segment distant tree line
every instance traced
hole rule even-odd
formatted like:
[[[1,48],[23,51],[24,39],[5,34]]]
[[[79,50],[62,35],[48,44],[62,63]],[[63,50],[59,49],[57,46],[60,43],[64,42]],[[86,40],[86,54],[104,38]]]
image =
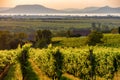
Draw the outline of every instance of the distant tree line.
[[[29,38],[29,34],[22,32],[17,33],[13,33],[8,31],[0,31],[0,48],[1,50],[8,49],[14,49],[18,47],[18,45],[22,46],[24,44],[29,42],[33,43],[33,46],[31,47],[40,48],[47,47],[51,42],[52,44],[51,40],[53,36],[72,37],[78,37],[82,36],[80,34],[78,35],[74,35],[72,31],[70,30],[65,31],[61,31],[53,35],[51,31],[49,30],[37,30],[34,35],[34,33],[30,33],[34,36],[30,39]],[[94,45],[93,46],[97,44],[102,43],[102,41],[103,35],[101,31],[96,30],[92,30],[92,31],[87,37],[86,44],[90,45]],[[120,35],[120,27],[118,28],[112,29],[113,34],[114,33],[118,32]],[[92,23],[93,28],[95,29],[95,25],[96,24]]]
[[[17,48],[18,44],[23,45],[24,44],[23,41],[26,37],[27,39],[27,35],[24,33],[12,33],[8,31],[0,31],[0,49],[4,50],[5,49],[13,49]]]
[[[46,47],[47,45],[51,43],[52,34],[50,30],[41,30],[43,31],[39,30],[35,32],[35,35],[33,35],[32,39],[27,38],[30,36],[27,34],[22,32],[18,33],[12,33],[8,31],[0,31],[0,50],[9,49],[14,49],[18,47],[18,45],[22,46],[23,45],[26,43],[31,42],[29,43],[33,43],[33,47],[40,48]]]
[[[115,28],[113,27],[108,26],[110,25],[99,23],[98,21],[97,23],[93,22],[92,24],[91,22],[91,26],[92,30],[95,30],[99,32],[108,33],[115,33],[113,34],[118,33],[120,34],[120,26]]]

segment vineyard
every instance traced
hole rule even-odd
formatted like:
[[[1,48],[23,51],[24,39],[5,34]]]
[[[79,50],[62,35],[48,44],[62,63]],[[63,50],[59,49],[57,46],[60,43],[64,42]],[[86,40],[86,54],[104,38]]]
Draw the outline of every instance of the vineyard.
[[[120,78],[120,48],[98,47],[100,46],[90,47],[79,48],[63,47],[65,48],[57,47],[52,47],[50,44],[49,47],[46,49],[38,49],[30,48],[30,46],[28,43],[21,48],[19,48],[15,50],[6,50],[0,51],[0,80],[82,80],[80,79],[87,80],[109,80],[107,79],[114,80],[119,80]],[[70,76],[72,75],[73,77],[71,78]],[[66,75],[67,73],[67,77]]]
[[[62,47],[60,46],[65,47],[79,47],[77,48],[85,46],[87,45],[85,45],[86,37],[77,37],[79,38],[74,37],[70,38],[64,37],[53,37],[52,40],[52,42],[59,42],[52,45],[54,46],[58,46]],[[118,34],[104,34],[104,35],[103,39],[102,39],[104,43],[103,44],[99,44],[99,46],[103,46],[115,48],[116,46],[116,48],[119,47],[120,47],[120,43],[119,45],[120,41],[120,35]]]
[[[8,50],[10,51],[6,50],[1,50],[0,53],[0,80],[2,80],[5,76],[7,73],[7,71],[8,73],[11,66],[14,67],[11,65],[17,64],[17,59],[19,55],[21,52],[21,50],[17,49],[15,50]],[[13,74],[13,73],[12,72],[12,74]]]

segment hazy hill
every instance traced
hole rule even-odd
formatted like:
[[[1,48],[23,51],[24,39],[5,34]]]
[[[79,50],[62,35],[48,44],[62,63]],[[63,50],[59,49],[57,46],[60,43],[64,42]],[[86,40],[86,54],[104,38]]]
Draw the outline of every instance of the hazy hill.
[[[45,7],[46,6],[38,5],[17,5],[16,7],[8,9],[9,10],[1,9],[0,7],[0,13],[30,13],[28,14],[33,13],[120,13],[120,7],[116,8],[112,8],[108,6],[100,7],[89,7],[82,9],[76,9],[70,8],[72,9],[68,8],[70,9],[58,10],[54,9]]]
[[[7,10],[1,11],[3,13],[51,13],[60,12],[60,11],[53,9],[45,7],[41,5],[19,5],[13,8],[11,8]]]
[[[77,12],[81,12],[79,13],[83,12],[87,12],[99,9],[99,7],[89,7],[82,9],[78,9],[72,8],[64,9],[64,11],[76,13]]]
[[[67,9],[63,10],[71,13],[120,13],[120,7],[116,8],[112,8],[108,6],[103,6],[105,7],[89,7],[82,9]]]
[[[93,11],[99,9],[99,7],[89,7],[85,8],[80,11],[85,12]]]
[[[92,13],[120,13],[120,7],[118,8],[112,8],[108,6],[104,6],[106,7],[101,7],[96,10],[90,11]]]

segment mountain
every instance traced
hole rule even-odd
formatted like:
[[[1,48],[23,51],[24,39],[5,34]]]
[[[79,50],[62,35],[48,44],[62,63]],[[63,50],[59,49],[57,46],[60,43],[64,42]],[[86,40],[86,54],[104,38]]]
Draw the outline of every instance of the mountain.
[[[108,6],[103,6],[105,7],[102,7],[96,10],[90,11],[92,13],[120,13],[120,7],[116,8],[112,8]]]
[[[81,13],[85,12],[83,13],[87,12],[99,9],[99,7],[89,7],[82,9],[78,9],[72,8],[64,9],[64,11],[76,13],[80,12]]]
[[[120,7],[116,8],[112,8],[108,6],[103,6],[105,7],[89,7],[82,9],[66,9],[67,12],[74,13],[120,13]],[[64,9],[64,11],[65,11],[65,10]]]
[[[4,9],[0,8],[0,13],[26,13],[30,14],[33,13],[31,14],[44,13],[120,13],[120,7],[116,8],[112,8],[108,6],[100,7],[89,7],[82,9],[77,9],[71,8],[62,10],[58,10],[50,8],[44,7],[46,6],[38,5],[17,5],[16,7],[5,10],[7,9]]]
[[[59,12],[61,11],[57,10],[45,7],[41,5],[17,5],[16,7],[8,9],[9,10],[0,11],[3,13],[52,13]]]
[[[99,9],[99,7],[86,7],[88,8],[84,8],[82,11],[82,12],[86,12],[93,11]]]

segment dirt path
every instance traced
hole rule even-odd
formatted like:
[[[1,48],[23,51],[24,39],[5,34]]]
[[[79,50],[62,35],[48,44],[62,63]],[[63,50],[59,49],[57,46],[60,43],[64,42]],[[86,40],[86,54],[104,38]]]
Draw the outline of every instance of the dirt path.
[[[22,80],[22,74],[20,66],[20,64],[18,62],[16,63],[11,66],[10,66],[9,70],[7,74],[4,78],[3,80]]]
[[[2,79],[6,76],[11,65],[9,64],[7,65],[6,65],[3,71],[3,72],[0,73],[0,80],[4,80]]]
[[[29,60],[31,63],[31,65],[36,74],[38,75],[41,80],[49,80],[51,79],[44,74],[42,72],[35,63],[31,60]]]

